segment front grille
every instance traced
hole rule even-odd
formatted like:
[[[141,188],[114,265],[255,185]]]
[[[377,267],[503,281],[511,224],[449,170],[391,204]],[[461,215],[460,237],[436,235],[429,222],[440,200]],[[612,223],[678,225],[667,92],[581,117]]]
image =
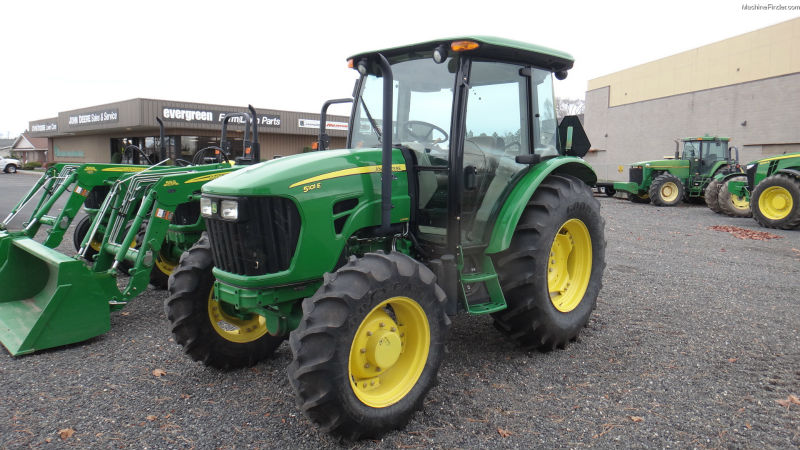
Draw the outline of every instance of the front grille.
[[[233,222],[216,218],[206,218],[206,225],[211,245],[215,266],[226,272],[242,275],[264,275],[278,272],[288,269],[295,252],[301,228],[301,222],[298,210],[291,200],[278,197],[240,197],[239,207],[241,220]]]
[[[643,169],[639,167],[631,167],[629,171],[629,180],[630,182],[634,182],[638,184],[641,184],[643,177]]]

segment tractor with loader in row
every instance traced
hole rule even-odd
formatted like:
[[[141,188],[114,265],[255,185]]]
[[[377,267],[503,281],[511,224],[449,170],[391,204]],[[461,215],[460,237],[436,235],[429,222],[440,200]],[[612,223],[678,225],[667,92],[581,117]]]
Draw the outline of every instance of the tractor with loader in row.
[[[221,147],[209,147],[196,152],[192,162],[174,158],[175,165],[166,165],[168,158],[155,165],[87,164],[59,164],[49,169],[7,217],[0,232],[0,335],[0,341],[13,356],[83,341],[105,333],[110,328],[110,312],[120,309],[146,289],[149,283],[165,289],[169,275],[183,253],[199,239],[206,226],[199,212],[200,189],[205,183],[235,170]],[[88,215],[76,225],[72,239],[78,254],[70,257],[54,250],[61,242],[68,227],[83,206]],[[36,206],[19,231],[6,229],[28,204]],[[256,134],[256,122],[250,120],[251,114],[235,113],[224,119],[221,145],[226,144],[225,131],[230,117],[244,115]],[[245,146],[256,149],[249,162],[254,161],[258,154],[257,142],[250,143],[245,127]],[[42,244],[33,238],[44,225],[48,226]],[[65,197],[64,205],[58,213],[52,213],[55,203]],[[147,156],[141,153],[140,162],[150,163]]]
[[[615,182],[605,181],[594,184],[609,196],[621,191],[627,193],[629,200],[635,203],[651,203],[657,206],[674,206],[683,201],[701,201],[706,192],[706,188],[716,175],[726,175],[732,173],[741,173],[738,162],[738,148],[728,146],[729,138],[705,135],[707,136],[686,138],[676,141],[675,155],[661,160],[643,161],[631,164],[628,182]],[[683,144],[682,153],[679,144]]]
[[[263,162],[205,183],[198,203],[207,231],[180,259],[170,278],[166,312],[175,341],[193,359],[219,369],[247,367],[269,357],[287,337],[293,358],[287,372],[300,409],[326,432],[349,439],[377,436],[405,425],[434,384],[444,356],[450,318],[460,312],[493,317],[496,327],[526,349],[550,350],[563,347],[578,336],[595,307],[605,265],[604,221],[590,187],[596,183],[595,171],[582,159],[590,145],[576,116],[556,122],[553,79],[564,79],[574,60],[566,53],[525,43],[491,37],[467,37],[426,42],[354,55],[348,62],[360,75],[355,88],[346,148],[299,154]]]
[[[709,208],[716,212],[736,217],[753,217],[762,227],[785,229],[794,229],[800,227],[800,153],[791,153],[766,158],[748,163],[743,174],[718,175],[709,185],[706,192],[706,201]]]

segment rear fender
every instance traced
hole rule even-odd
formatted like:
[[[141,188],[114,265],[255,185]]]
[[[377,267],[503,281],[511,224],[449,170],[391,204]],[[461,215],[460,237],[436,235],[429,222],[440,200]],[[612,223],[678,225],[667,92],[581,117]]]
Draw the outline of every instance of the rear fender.
[[[540,163],[534,166],[518,181],[502,207],[496,221],[486,251],[488,255],[508,249],[515,230],[523,211],[531,197],[542,182],[551,174],[561,174],[574,176],[590,186],[596,183],[597,177],[590,165],[580,158],[572,157],[557,157]]]
[[[786,174],[800,180],[800,170],[794,169],[781,169],[776,172],[779,173]]]

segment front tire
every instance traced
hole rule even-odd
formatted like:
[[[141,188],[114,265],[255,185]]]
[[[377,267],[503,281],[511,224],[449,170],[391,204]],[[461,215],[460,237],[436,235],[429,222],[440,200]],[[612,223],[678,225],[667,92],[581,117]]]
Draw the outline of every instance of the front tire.
[[[494,257],[508,309],[493,314],[497,326],[524,348],[545,351],[563,347],[577,336],[589,319],[601,287],[605,261],[604,220],[600,213],[600,205],[580,180],[565,175],[550,175],[537,189],[521,216],[509,248]]]
[[[289,340],[293,356],[288,373],[300,409],[326,432],[348,439],[380,436],[390,430],[403,427],[415,411],[421,408],[424,398],[435,382],[443,356],[445,340],[450,321],[445,312],[446,297],[430,270],[406,255],[394,252],[388,254],[370,253],[359,259],[353,258],[334,273],[325,275],[324,283],[313,296],[303,301],[303,317],[298,328],[291,333]]]
[[[744,218],[751,217],[752,213],[750,209],[750,204],[746,197],[741,197],[730,192],[728,183],[726,182],[721,185],[719,190],[718,201],[718,205],[721,213],[725,214],[732,217],[737,217]],[[739,181],[744,179],[746,177],[735,177],[729,181]]]
[[[760,225],[770,228],[789,229],[797,228],[800,224],[800,180],[791,176],[779,173],[768,177],[761,181],[755,188],[751,197],[751,208],[753,216]]]
[[[253,314],[246,318],[238,317],[228,310],[225,304],[216,300],[213,295],[213,286],[215,279],[212,273],[213,262],[209,240],[205,232],[198,242],[183,255],[170,280],[169,289],[170,294],[165,304],[165,310],[175,340],[193,360],[200,361],[205,365],[224,370],[251,366],[272,355],[284,339],[269,334],[263,317]]]
[[[679,178],[669,173],[663,173],[654,179],[648,191],[649,196],[653,204],[657,206],[674,206],[681,202],[684,196],[684,187]]]
[[[17,168],[16,165],[12,164],[10,164],[6,166],[4,170],[5,172],[10,174],[14,174],[17,172]]]
[[[719,193],[723,183],[716,179],[713,179],[706,188],[704,192],[704,199],[707,206],[711,210],[716,213],[721,213],[721,211],[718,199],[719,199]]]
[[[167,289],[170,276],[177,266],[177,262],[163,253],[163,248],[156,256],[150,275],[150,284],[154,286],[157,289]]]
[[[87,215],[82,218],[75,227],[73,234],[73,244],[76,251],[80,251],[81,244],[84,238],[89,231],[93,220],[92,216]],[[99,235],[100,239],[98,241],[97,237],[92,241],[88,243],[88,247],[83,258],[90,262],[94,262],[94,257],[99,251],[102,241],[102,235]]]

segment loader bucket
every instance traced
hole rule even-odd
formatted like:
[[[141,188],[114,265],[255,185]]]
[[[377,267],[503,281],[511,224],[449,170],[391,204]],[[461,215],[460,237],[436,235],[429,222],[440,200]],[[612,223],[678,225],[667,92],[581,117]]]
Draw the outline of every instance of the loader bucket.
[[[0,237],[0,342],[15,356],[40,350],[83,341],[107,332],[110,327],[109,293],[117,286],[114,277],[105,273],[92,272],[82,261],[68,257],[27,237]]]

